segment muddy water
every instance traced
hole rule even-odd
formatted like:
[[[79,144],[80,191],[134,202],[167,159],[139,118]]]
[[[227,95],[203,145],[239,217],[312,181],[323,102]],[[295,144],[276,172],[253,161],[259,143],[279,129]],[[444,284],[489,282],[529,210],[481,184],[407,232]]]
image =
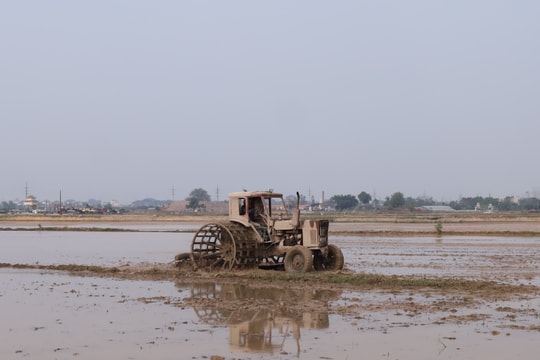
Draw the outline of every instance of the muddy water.
[[[442,276],[494,280],[507,283],[519,283],[540,285],[540,237],[492,237],[478,236],[474,237],[452,236],[433,237],[429,236],[415,237],[373,237],[341,236],[332,238],[332,242],[343,250],[347,268],[353,271],[394,275]],[[130,232],[2,231],[0,235],[0,244],[2,251],[0,262],[31,264],[38,263],[43,265],[58,264],[75,264],[117,266],[133,263],[169,263],[176,253],[189,251],[193,234],[188,232]]]
[[[355,271],[392,275],[442,276],[475,279],[491,280],[507,283],[520,283],[540,286],[540,238],[534,237],[492,237],[478,236],[468,237],[458,236],[434,237],[427,236],[423,237],[337,237],[333,239],[334,243],[345,250],[346,263],[349,268]]]
[[[471,298],[464,294],[432,291],[367,291],[313,290],[308,287],[273,288],[254,284],[235,284],[212,281],[201,283],[162,281],[138,281],[72,276],[62,273],[0,269],[0,359],[92,359],[101,358],[138,359],[208,359],[215,354],[230,359],[345,359],[370,358],[397,359],[479,359],[537,358],[540,321],[540,299],[534,296],[492,301]],[[509,283],[537,283],[540,267],[539,238],[374,238],[340,237],[333,240],[343,249],[348,267],[354,270],[390,274],[422,274],[436,276],[461,276],[471,278],[492,278]],[[0,232],[0,263],[118,265],[144,263],[167,263],[178,252],[188,251],[192,233]]]
[[[38,263],[43,265],[60,264],[77,264],[115,266],[143,262],[167,263],[174,259],[174,255],[179,252],[189,251],[193,233],[141,232],[94,232],[46,231],[1,231],[0,236],[0,244],[2,251],[0,258],[0,262],[30,264]]]

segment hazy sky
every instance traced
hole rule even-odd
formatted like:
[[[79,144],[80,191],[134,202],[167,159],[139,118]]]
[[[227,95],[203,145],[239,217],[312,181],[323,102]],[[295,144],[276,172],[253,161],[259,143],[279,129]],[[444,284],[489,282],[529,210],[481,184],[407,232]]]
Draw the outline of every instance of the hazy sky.
[[[1,154],[0,201],[24,198],[25,182],[38,200],[57,200],[60,189],[64,199],[118,201],[125,203],[148,197],[171,199],[173,185],[176,199],[184,199],[192,189],[202,187],[215,197],[217,187],[223,200],[229,191],[271,189],[287,194],[311,192],[318,199],[323,190],[327,196],[368,192],[382,198],[398,191],[412,197],[427,195],[439,200],[453,200],[463,196],[501,196],[540,191],[540,1],[455,0],[397,1],[208,1],[198,0],[16,1],[0,0],[0,148]]]

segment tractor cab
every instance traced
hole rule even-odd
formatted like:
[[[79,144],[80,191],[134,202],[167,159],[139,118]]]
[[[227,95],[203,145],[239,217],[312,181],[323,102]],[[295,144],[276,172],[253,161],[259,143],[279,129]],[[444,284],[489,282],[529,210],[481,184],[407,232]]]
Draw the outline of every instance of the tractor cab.
[[[286,220],[290,218],[282,194],[269,191],[258,191],[256,192],[237,192],[229,194],[229,219],[246,225],[251,224],[255,226],[262,226],[266,227],[273,224],[275,221]]]

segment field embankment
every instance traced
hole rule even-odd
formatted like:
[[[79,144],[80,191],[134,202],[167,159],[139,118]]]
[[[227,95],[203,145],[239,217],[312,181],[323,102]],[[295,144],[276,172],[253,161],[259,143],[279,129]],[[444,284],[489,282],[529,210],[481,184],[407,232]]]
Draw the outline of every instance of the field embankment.
[[[446,235],[497,236],[540,236],[540,214],[516,212],[494,213],[489,214],[474,212],[429,213],[407,212],[369,212],[364,213],[303,213],[303,219],[325,218],[331,221],[330,231],[332,235],[381,236],[417,236],[442,234]],[[19,227],[25,227],[38,230],[57,229],[64,227],[74,230],[79,226],[87,228],[95,224],[101,225],[98,230],[103,231],[114,228],[121,229],[123,225],[165,225],[169,226],[176,223],[181,224],[201,224],[217,221],[225,221],[228,217],[224,215],[195,215],[149,214],[97,215],[51,215],[30,214],[26,215],[0,215],[0,229],[11,229]],[[103,224],[109,225],[104,229]]]

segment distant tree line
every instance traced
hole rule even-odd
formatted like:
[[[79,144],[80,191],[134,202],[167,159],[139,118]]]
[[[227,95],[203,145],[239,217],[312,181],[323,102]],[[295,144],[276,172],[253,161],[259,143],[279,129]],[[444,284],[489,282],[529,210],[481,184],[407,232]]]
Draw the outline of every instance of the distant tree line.
[[[499,211],[526,211],[531,212],[536,211],[540,212],[540,198],[534,197],[517,198],[509,196],[501,199],[488,196],[464,197],[456,201],[444,202],[438,202],[429,197],[407,197],[401,192],[396,192],[382,200],[376,199],[367,192],[363,191],[357,195],[347,194],[334,195],[324,204],[313,204],[335,209],[337,211],[355,211],[392,210],[404,209],[413,210],[423,206],[446,205],[456,210],[468,211],[493,209]],[[186,199],[188,203],[186,208],[194,211],[205,209],[204,203],[212,200],[207,191],[201,188],[197,188],[192,190]],[[144,199],[133,202],[126,210],[153,209],[159,210],[168,205],[170,201],[150,199]],[[0,205],[0,213],[4,213],[25,208],[20,204],[3,201]],[[296,205],[296,195],[290,195],[285,197],[287,205],[292,208]],[[302,194],[299,202],[304,205],[310,205],[309,200]],[[91,208],[90,200],[82,206],[70,206],[74,208]]]
[[[451,207],[456,210],[483,210],[492,209],[500,211],[540,211],[540,199],[533,197],[522,198],[518,199],[509,196],[502,199],[491,197],[492,196],[484,197],[479,196],[473,197],[465,197],[456,201],[446,202],[438,202],[429,197],[406,197],[402,192],[396,192],[381,201],[374,199],[367,192],[363,191],[356,196],[350,194],[333,196],[330,200],[330,204],[338,211],[366,211],[378,209],[406,209],[413,210],[423,206],[446,205]]]
[[[453,201],[448,204],[456,210],[473,210],[477,208],[485,209],[489,207],[490,205],[500,211],[540,211],[540,199],[533,197],[521,198],[517,200],[513,197],[509,196],[501,199],[490,197],[482,197],[479,196],[475,197],[471,197],[463,198],[458,201]]]

